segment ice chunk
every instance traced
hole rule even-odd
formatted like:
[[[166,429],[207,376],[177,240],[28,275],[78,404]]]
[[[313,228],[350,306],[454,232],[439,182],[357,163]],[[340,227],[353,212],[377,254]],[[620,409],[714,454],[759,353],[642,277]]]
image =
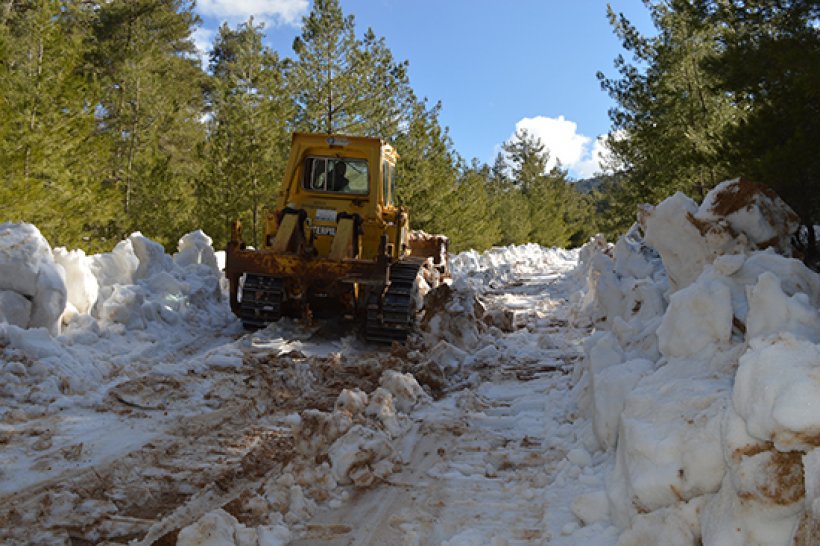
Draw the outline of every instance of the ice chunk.
[[[347,433],[335,441],[328,450],[334,476],[338,483],[344,484],[353,482],[361,486],[366,486],[371,484],[375,476],[372,475],[374,465],[384,459],[391,457],[393,453],[389,438],[385,433],[359,425],[354,425]]]
[[[392,370],[386,370],[380,379],[380,385],[386,390],[390,392],[393,396],[394,403],[399,410],[403,412],[408,413],[418,404],[430,398],[421,387],[413,375],[409,373],[403,373]]]
[[[19,293],[11,290],[0,290],[0,322],[5,322],[25,329],[29,324],[31,313],[31,301]]]
[[[622,277],[630,277],[638,279],[651,277],[658,267],[657,263],[660,259],[656,252],[644,244],[638,233],[637,223],[623,236],[619,238],[615,245],[614,254],[615,258],[614,271]]]
[[[51,259],[51,252],[49,244],[36,227],[30,224],[18,224],[5,222],[0,225],[0,290],[9,290],[17,292],[24,296],[33,297],[36,292],[38,274],[41,262]]]
[[[740,359],[733,395],[733,404],[739,416],[744,419],[749,433],[760,440],[771,441],[781,450],[809,449],[815,446],[820,433],[820,346],[785,333],[776,337],[752,340],[749,349]]]
[[[747,339],[751,339],[780,332],[788,332],[815,342],[820,342],[820,311],[810,303],[808,295],[804,293],[799,293],[789,297],[782,291],[780,281],[773,273],[766,271],[760,277],[757,285],[748,289],[749,312],[746,328]]]
[[[139,264],[134,274],[134,279],[141,279],[150,277],[163,271],[171,271],[173,262],[170,256],[166,255],[163,247],[158,243],[144,236],[139,232],[135,232],[129,238],[132,244],[134,253],[139,260]]]
[[[68,251],[64,248],[55,248],[54,257],[56,263],[64,268],[68,300],[77,314],[85,314],[90,312],[97,300],[99,289],[99,285],[90,265],[91,261],[82,250],[76,250]]]
[[[682,546],[701,546],[701,538],[699,518],[704,506],[710,497],[704,496],[647,514],[642,514],[635,517],[630,528],[622,534],[616,546],[643,546],[647,545]]]
[[[669,306],[658,331],[659,347],[662,354],[669,358],[684,358],[703,352],[713,352],[730,340],[732,330],[733,316],[730,290],[722,283],[705,281],[691,285],[673,294],[670,298]]]
[[[176,541],[177,546],[283,546],[289,542],[291,537],[290,533],[284,525],[275,525],[252,527],[247,527],[221,508],[207,513],[195,523],[180,530]]]
[[[467,357],[467,353],[444,340],[442,340],[432,348],[429,353],[430,359],[436,363],[445,373],[450,374],[458,370]]]
[[[67,300],[67,291],[63,278],[64,274],[62,267],[49,260],[42,260],[38,274],[36,286],[36,292],[32,300],[32,307],[29,328],[45,327],[52,335],[58,335],[60,330],[60,318],[65,309]]]
[[[639,216],[645,235],[645,242],[657,250],[662,258],[672,289],[676,290],[689,285],[701,272],[705,263],[710,263],[716,254],[701,235],[695,224],[691,221],[698,208],[695,202],[678,191],[655,207],[643,207]]]
[[[134,254],[133,243],[131,239],[127,239],[117,243],[112,252],[95,255],[91,257],[91,268],[98,280],[100,286],[111,286],[115,284],[129,284],[133,283],[135,271],[139,265],[139,258]]]
[[[178,247],[178,252],[173,257],[174,263],[179,266],[184,267],[196,264],[204,264],[213,270],[214,274],[218,274],[220,270],[217,259],[212,246],[212,239],[199,229],[184,236],[179,240]]]
[[[368,404],[368,394],[357,388],[353,390],[344,388],[337,398],[334,407],[336,411],[345,411],[351,415],[356,415],[362,412]]]
[[[725,220],[735,233],[743,234],[755,249],[775,248],[779,253],[790,256],[791,252],[790,238],[799,228],[799,217],[773,190],[760,184],[738,178],[721,182],[707,194],[697,213],[698,220],[707,221]]]
[[[142,308],[144,301],[144,297],[138,287],[131,285],[114,285],[110,297],[103,301],[98,315],[102,319],[123,324],[129,329],[145,329],[145,323],[142,312]]]
[[[324,451],[338,438],[347,432],[352,424],[350,415],[343,412],[328,413],[313,409],[309,409],[302,412],[298,421],[292,426],[294,439],[294,447],[297,452],[309,456],[313,456]]]
[[[609,518],[609,507],[607,497],[604,491],[585,494],[576,498],[572,505],[572,512],[585,526],[600,521],[607,521]]]
[[[395,409],[393,402],[393,395],[388,391],[383,388],[379,387],[370,396],[369,404],[365,410],[365,414],[372,417],[376,417],[391,437],[395,437],[399,435],[401,431],[401,427]]]
[[[594,378],[592,395],[593,415],[593,429],[600,446],[605,449],[609,449],[615,446],[620,416],[623,410],[626,398],[641,378],[651,372],[654,368],[654,363],[645,359],[636,359],[602,369]]]
[[[737,357],[731,353],[708,360],[695,360],[670,362],[642,379],[626,398],[618,435],[615,469],[608,479],[607,486],[614,522],[625,528],[636,513],[654,510],[718,490],[724,471],[724,463],[721,440],[721,423],[724,411],[729,404],[730,379],[722,370]]]
[[[701,521],[703,546],[747,546],[752,544],[769,545],[792,544],[790,539],[799,520],[801,503],[782,505],[775,503],[762,503],[746,496],[741,497],[733,487],[731,478],[727,474],[719,491],[706,506]]]

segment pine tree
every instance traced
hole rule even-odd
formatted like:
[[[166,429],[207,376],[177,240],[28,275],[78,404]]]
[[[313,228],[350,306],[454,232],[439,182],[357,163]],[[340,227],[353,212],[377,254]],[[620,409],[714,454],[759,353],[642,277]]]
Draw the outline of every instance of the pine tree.
[[[610,147],[623,175],[618,187],[623,207],[615,212],[634,219],[635,206],[641,202],[656,202],[675,191],[683,191],[698,199],[731,173],[720,155],[720,134],[727,125],[735,122],[741,114],[727,95],[713,91],[716,79],[704,69],[704,62],[718,55],[723,27],[709,18],[708,0],[676,0],[646,3],[659,34],[650,38],[641,35],[625,17],[608,9],[610,22],[626,49],[632,53],[636,63],[632,65],[619,55],[614,63],[621,77],[610,80],[599,72],[602,88],[614,98],[618,106],[610,111],[613,133],[619,137],[610,140]]]
[[[3,99],[0,103],[0,163],[3,167],[0,188],[0,217],[35,223],[54,245],[84,246],[95,250],[105,243],[98,238],[100,229],[113,217],[114,209],[106,203],[110,194],[102,183],[99,162],[100,141],[96,136],[95,101],[98,91],[94,82],[86,79],[82,71],[90,20],[94,11],[82,1],[33,0],[28,2],[7,3],[0,14],[0,89]]]
[[[193,209],[194,183],[201,173],[196,151],[206,134],[202,123],[204,78],[191,38],[192,29],[199,21],[192,11],[193,3],[187,0],[113,0],[100,4],[94,31],[95,50],[89,57],[97,77],[104,87],[99,109],[102,114],[101,129],[111,145],[107,180],[121,191],[123,219],[112,227],[112,235],[121,236],[136,228],[170,246],[174,245],[183,232],[194,227]]]
[[[394,144],[400,156],[396,172],[396,187],[400,205],[409,206],[412,227],[432,233],[447,233],[448,224],[456,181],[455,153],[452,149],[452,144],[446,129],[442,129],[438,120],[440,103],[429,109],[422,101],[415,105],[406,131],[396,138]]]
[[[231,220],[239,217],[249,229],[250,241],[255,245],[259,244],[263,206],[273,202],[283,174],[290,140],[287,129],[287,121],[292,115],[293,105],[286,91],[286,67],[276,54],[262,44],[262,25],[254,25],[252,19],[232,31],[226,24],[221,27],[215,42],[210,64],[213,80],[210,92],[211,117],[208,123],[209,135],[205,149],[206,173],[198,189],[198,212],[203,226],[218,246],[225,244],[229,236],[228,227]]]
[[[515,245],[530,242],[530,235],[532,228],[528,198],[515,186],[510,182],[503,182],[495,185],[492,199],[501,234],[498,242],[502,245]]]
[[[475,159],[469,167],[463,168],[453,195],[452,204],[452,211],[448,219],[448,227],[446,233],[450,240],[450,252],[457,252],[470,249],[482,251],[490,247],[500,239],[501,235],[499,221],[492,213],[492,207],[488,193],[491,173],[489,167],[480,165]]]
[[[510,166],[510,171],[512,179],[519,189],[526,194],[531,192],[545,174],[550,157],[545,145],[537,136],[531,134],[525,129],[519,129],[509,141],[505,142],[502,148],[506,155],[506,160]]]
[[[344,15],[338,0],[316,0],[309,15],[304,18],[301,36],[294,41],[293,48],[298,57],[289,77],[298,108],[296,127],[304,131],[348,134],[391,138],[397,134],[402,123],[408,119],[414,100],[407,76],[407,62],[396,62],[384,41],[368,28],[363,40],[356,39],[354,17]]]

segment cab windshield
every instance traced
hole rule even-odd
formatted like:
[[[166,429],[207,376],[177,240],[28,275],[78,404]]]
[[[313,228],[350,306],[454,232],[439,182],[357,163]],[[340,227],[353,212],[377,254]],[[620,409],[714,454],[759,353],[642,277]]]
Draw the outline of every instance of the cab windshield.
[[[360,159],[329,157],[307,157],[305,165],[305,172],[303,187],[307,190],[351,194],[368,194],[368,166],[366,160]]]

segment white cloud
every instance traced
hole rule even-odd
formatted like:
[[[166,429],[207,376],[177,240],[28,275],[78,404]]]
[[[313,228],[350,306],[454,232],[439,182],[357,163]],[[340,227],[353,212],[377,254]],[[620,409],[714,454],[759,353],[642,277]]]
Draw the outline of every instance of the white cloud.
[[[609,152],[606,145],[607,135],[601,135],[595,139],[579,133],[576,123],[566,119],[563,115],[559,115],[557,119],[544,116],[538,116],[531,118],[524,118],[516,123],[516,131],[526,129],[530,134],[539,138],[550,152],[549,169],[556,165],[556,158],[575,178],[588,178],[602,170],[601,159],[607,157]]]
[[[581,179],[592,177],[603,170],[611,153],[607,145],[608,139],[608,135],[601,135],[596,138],[591,151],[585,154],[584,158],[572,167],[576,176]]]
[[[213,29],[209,29],[204,27],[199,27],[192,33],[192,38],[197,51],[197,54],[203,66],[208,65],[209,53],[212,47],[214,38],[216,33]]]
[[[290,25],[295,25],[299,23],[301,17],[307,12],[309,5],[309,0],[197,0],[197,11],[203,15],[226,20],[233,23],[244,21],[253,16],[258,21],[263,21],[267,23]]]

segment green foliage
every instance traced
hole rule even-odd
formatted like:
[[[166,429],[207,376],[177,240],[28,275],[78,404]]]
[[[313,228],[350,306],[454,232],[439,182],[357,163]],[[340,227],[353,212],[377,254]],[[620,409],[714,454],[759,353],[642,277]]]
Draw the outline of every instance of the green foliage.
[[[510,166],[512,180],[518,189],[527,194],[534,190],[540,183],[549,162],[549,152],[539,138],[531,134],[525,129],[521,129],[516,132],[515,136],[503,145],[503,150],[506,155],[506,160]]]
[[[463,169],[452,197],[452,213],[448,215],[447,228],[445,232],[451,241],[450,252],[459,252],[469,249],[480,251],[486,250],[499,241],[501,236],[500,223],[496,217],[487,213],[493,208],[488,190],[490,173],[488,166],[480,166],[475,159],[472,165]]]
[[[407,130],[396,138],[394,144],[400,155],[396,173],[396,187],[399,203],[410,208],[410,216],[413,227],[432,233],[445,233],[456,183],[455,155],[447,131],[440,126],[438,119],[440,104],[428,109],[424,102],[419,102],[413,108]]]
[[[363,135],[390,138],[397,134],[401,123],[406,120],[415,101],[407,75],[407,62],[396,62],[382,37],[378,38],[371,29],[367,30],[362,40],[356,39],[354,17],[344,15],[338,0],[316,0],[310,13],[303,21],[302,35],[294,41],[293,48],[298,57],[290,76],[291,87],[298,106],[296,127],[304,131]]]
[[[211,55],[210,66],[213,78],[209,94],[211,111],[208,123],[209,137],[204,149],[205,171],[197,188],[197,211],[203,227],[213,238],[217,248],[225,245],[229,238],[229,222],[239,217],[249,229],[251,244],[258,245],[264,204],[272,204],[282,178],[290,140],[286,123],[292,115],[293,106],[286,89],[286,63],[280,61],[278,55],[262,45],[262,26],[253,24],[253,19],[233,30],[226,25],[221,27]]]
[[[565,247],[571,244],[583,244],[591,233],[592,202],[575,191],[567,177],[567,172],[557,165],[547,172],[550,154],[540,139],[524,130],[520,130],[502,147],[507,156],[497,158],[493,169],[498,187],[495,192],[498,203],[495,213],[501,227],[501,244],[520,244],[526,242],[535,242],[545,246]]]
[[[609,10],[610,22],[626,50],[631,51],[637,64],[630,64],[621,55],[614,60],[620,78],[608,79],[601,73],[597,74],[603,87],[616,101],[617,107],[610,111],[614,137],[609,142],[614,158],[614,167],[623,174],[617,199],[624,205],[613,212],[634,218],[635,206],[642,202],[656,202],[678,190],[698,198],[731,173],[719,152],[719,136],[728,124],[735,123],[740,114],[726,95],[712,92],[717,78],[704,69],[703,62],[719,55],[722,27],[710,18],[708,2],[701,0],[678,0],[669,2],[646,2],[659,34],[650,38],[642,36],[626,18]]]
[[[24,0],[0,3],[0,219],[35,222],[53,244],[81,247],[89,251],[109,250],[113,243],[136,229],[172,248],[184,232],[202,226],[220,248],[227,242],[229,221],[240,217],[252,244],[258,245],[263,208],[274,201],[287,159],[291,130],[378,136],[395,145],[400,155],[397,172],[398,202],[409,208],[412,227],[450,236],[452,251],[534,241],[549,245],[577,244],[591,227],[588,198],[577,195],[560,167],[546,173],[549,156],[543,144],[523,131],[510,141],[494,165],[465,164],[454,149],[447,128],[440,125],[440,105],[417,99],[409,83],[407,62],[395,60],[385,41],[370,29],[357,36],[353,16],[343,14],[339,0],[316,0],[294,45],[295,58],[284,60],[264,45],[263,27],[250,20],[234,29],[223,25],[215,39],[207,71],[202,69],[190,36],[197,23],[192,0]]]
[[[773,187],[800,216],[805,225],[820,223],[820,193],[806,189],[816,187],[820,174],[820,155],[817,150],[820,136],[820,28],[816,25],[820,14],[820,4],[806,0],[794,0],[778,3],[759,0],[749,1],[728,0],[716,3],[715,19],[731,26],[732,32],[725,35],[723,53],[705,66],[718,81],[718,91],[728,94],[740,109],[749,113],[739,122],[725,129],[721,150],[730,162],[732,170],[738,174]]]
[[[194,182],[200,175],[201,168],[195,151],[206,135],[200,119],[203,109],[202,89],[205,78],[195,58],[191,36],[192,28],[198,21],[192,12],[192,3],[184,0],[113,0],[100,4],[91,37],[95,45],[87,60],[92,64],[92,75],[100,81],[103,89],[98,108],[102,115],[99,124],[100,131],[109,144],[111,152],[107,159],[107,181],[121,191],[123,215],[114,226],[112,235],[122,235],[137,229],[169,246],[175,244],[181,234],[196,226],[193,214]]]
[[[28,2],[9,3],[0,14],[0,163],[0,218],[35,223],[54,245],[80,245],[85,238],[88,247],[100,246],[99,230],[114,216],[114,208],[109,205],[110,192],[103,182],[97,158],[102,146],[95,133],[95,115],[92,105],[99,88],[81,73],[87,46],[84,40],[90,14],[83,2],[59,2],[55,0],[37,0]]]
[[[501,235],[499,242],[502,245],[522,244],[530,242],[530,234],[532,230],[532,220],[530,214],[530,207],[526,196],[510,183],[502,185],[494,191],[494,205],[493,210],[500,227]]]
[[[646,2],[659,34],[651,39],[640,35],[624,16],[610,12],[610,22],[627,50],[632,52],[637,64],[629,64],[621,57],[615,59],[620,78],[610,80],[599,74],[602,86],[618,103],[610,113],[615,137],[610,142],[614,155],[614,174],[598,196],[598,206],[605,217],[601,224],[608,233],[628,226],[634,219],[636,203],[655,202],[677,190],[699,198],[720,180],[741,176],[772,186],[798,213],[807,226],[820,219],[820,196],[813,189],[820,175],[820,157],[816,152],[820,134],[820,29],[820,5],[811,0],[674,0]]]

